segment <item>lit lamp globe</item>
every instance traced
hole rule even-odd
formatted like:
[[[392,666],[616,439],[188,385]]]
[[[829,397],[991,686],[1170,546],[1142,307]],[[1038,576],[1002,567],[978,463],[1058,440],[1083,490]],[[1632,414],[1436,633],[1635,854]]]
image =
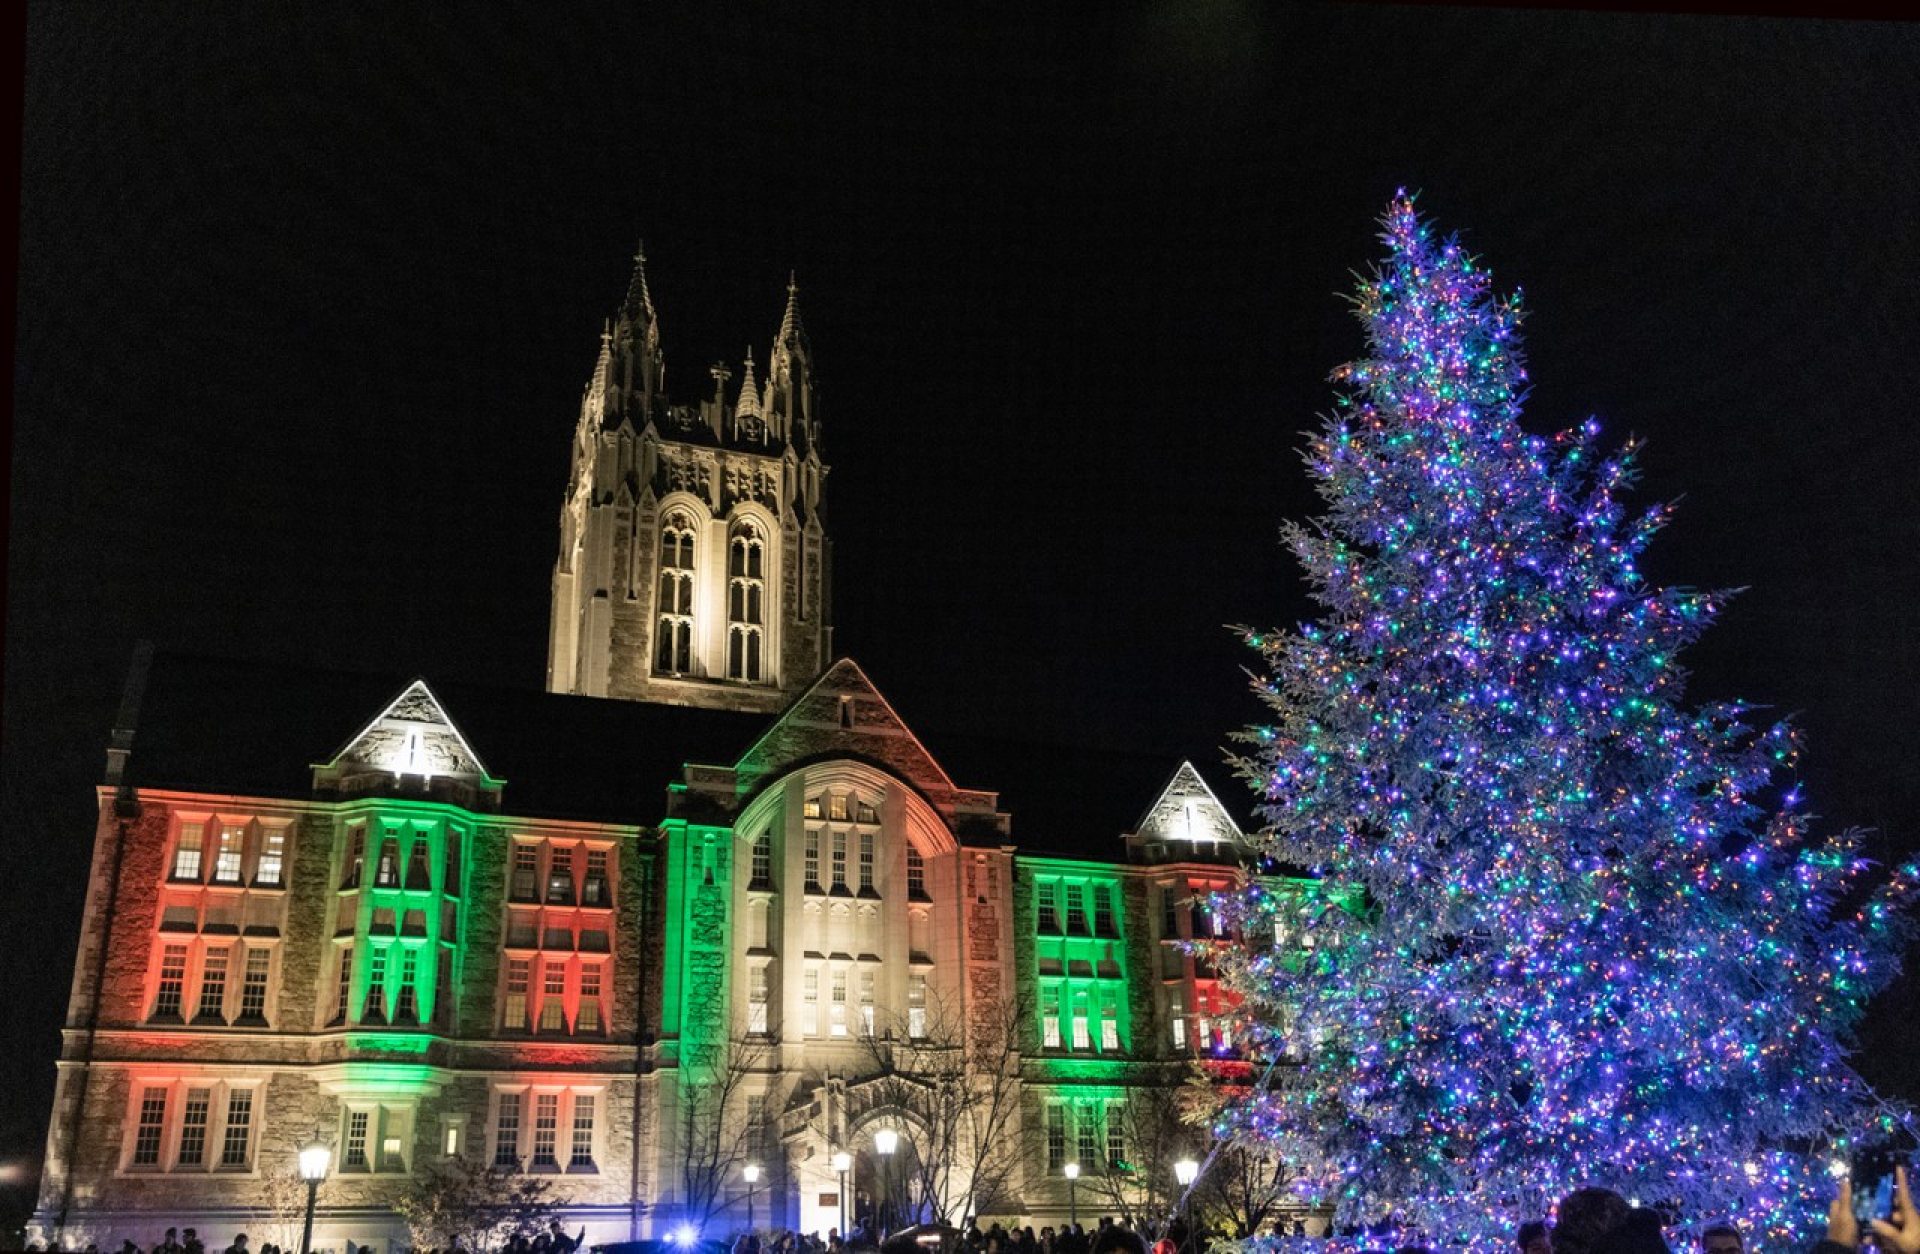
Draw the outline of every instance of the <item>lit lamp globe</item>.
[[[1199,1169],[1198,1163],[1189,1158],[1178,1160],[1174,1165],[1174,1170],[1177,1182],[1183,1187],[1189,1186],[1196,1180]]]
[[[838,1172],[844,1173],[850,1170],[852,1165],[852,1156],[847,1151],[839,1151],[832,1157],[832,1166]]]
[[[1064,1165],[1063,1172],[1065,1176],[1068,1180],[1077,1180],[1081,1173],[1080,1163],[1076,1162],[1069,1162]]]
[[[748,1163],[742,1167],[742,1176],[745,1182],[750,1185],[757,1183],[761,1170],[760,1165],[756,1163]]]
[[[331,1153],[326,1145],[314,1144],[300,1150],[298,1156],[298,1168],[300,1177],[304,1182],[317,1183],[324,1180],[330,1167]]]
[[[877,1152],[884,1156],[889,1156],[895,1152],[898,1142],[898,1133],[890,1128],[882,1128],[874,1134],[874,1146]]]

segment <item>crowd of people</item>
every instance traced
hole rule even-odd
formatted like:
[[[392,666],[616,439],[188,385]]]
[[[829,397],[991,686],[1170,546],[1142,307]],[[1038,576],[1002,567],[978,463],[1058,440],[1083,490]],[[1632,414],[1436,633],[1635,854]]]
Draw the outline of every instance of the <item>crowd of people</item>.
[[[1560,1200],[1552,1219],[1523,1222],[1514,1235],[1515,1254],[1676,1254],[1666,1237],[1667,1220],[1658,1210],[1635,1206],[1618,1193],[1604,1188],[1582,1188]],[[942,1254],[1191,1254],[1202,1245],[1177,1222],[1152,1242],[1112,1217],[1102,1217],[1092,1231],[1076,1223],[1039,1227],[972,1224],[943,1244]],[[1862,1220],[1855,1213],[1850,1181],[1843,1177],[1829,1209],[1825,1235],[1808,1254],[1855,1254],[1866,1240],[1882,1254],[1920,1254],[1920,1212],[1915,1208],[1904,1167],[1896,1170],[1891,1215]],[[785,1231],[743,1235],[732,1246],[732,1254],[846,1254],[878,1245],[870,1231],[858,1230],[842,1235],[836,1228],[823,1235]],[[532,1236],[517,1234],[502,1246],[502,1254],[577,1254],[585,1235],[569,1237],[556,1220]],[[134,1240],[124,1239],[116,1254],[210,1254],[194,1228],[167,1229],[160,1240],[144,1251]],[[1699,1234],[1697,1254],[1747,1254],[1746,1238],[1736,1225],[1722,1222],[1708,1226]],[[213,1254],[287,1254],[271,1242],[255,1249],[243,1232]],[[1428,1247],[1408,1246],[1395,1250],[1372,1250],[1364,1254],[1436,1254]],[[59,1248],[29,1244],[27,1254],[62,1254]],[[95,1243],[73,1254],[105,1254]],[[356,1246],[348,1241],[345,1254],[356,1254]],[[446,1254],[467,1254],[455,1247]]]
[[[1543,1219],[1522,1224],[1514,1237],[1518,1254],[1675,1254],[1666,1237],[1667,1220],[1657,1209],[1635,1206],[1614,1190],[1592,1187],[1576,1190],[1558,1203],[1551,1226]],[[1882,1254],[1920,1254],[1920,1214],[1914,1207],[1904,1167],[1896,1170],[1892,1212],[1887,1218],[1871,1217],[1864,1227],[1855,1213],[1850,1179],[1842,1177],[1829,1210],[1826,1234],[1813,1248],[1810,1254],[1854,1254],[1867,1236]],[[1747,1254],[1745,1234],[1732,1222],[1717,1222],[1702,1229],[1698,1239],[1698,1254]],[[1423,1249],[1408,1248],[1395,1254],[1431,1254]]]
[[[70,1254],[210,1254],[194,1228],[177,1229],[169,1227],[157,1243],[144,1249],[131,1238],[124,1239],[116,1251],[104,1251],[94,1242],[74,1247]],[[501,1244],[499,1254],[575,1254],[584,1241],[584,1227],[578,1235],[569,1237],[557,1220],[535,1234],[516,1233]],[[271,1243],[251,1247],[248,1233],[235,1234],[231,1243],[216,1250],[212,1254],[290,1254],[283,1246]],[[66,1254],[58,1244],[44,1247],[34,1243],[26,1246],[26,1254]],[[371,1245],[360,1245],[349,1239],[345,1243],[344,1254],[371,1254]],[[455,1245],[444,1254],[476,1254]],[[416,1250],[412,1254],[443,1254],[440,1249]]]
[[[1093,1230],[1077,1223],[1036,1227],[1032,1225],[1006,1227],[996,1222],[984,1229],[974,1222],[951,1239],[950,1254],[1150,1254],[1175,1254],[1186,1246],[1187,1234],[1177,1221],[1159,1241],[1149,1243],[1124,1223],[1103,1216]],[[766,1234],[746,1234],[733,1243],[732,1254],[843,1254],[884,1244],[868,1230],[857,1228],[843,1235],[835,1228],[822,1235],[779,1230]]]

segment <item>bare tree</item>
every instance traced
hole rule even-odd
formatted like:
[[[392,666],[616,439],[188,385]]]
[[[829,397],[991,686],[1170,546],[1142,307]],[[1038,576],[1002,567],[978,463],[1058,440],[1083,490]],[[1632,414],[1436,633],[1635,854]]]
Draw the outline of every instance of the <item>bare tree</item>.
[[[493,1165],[483,1166],[464,1156],[440,1163],[424,1176],[416,1177],[393,1203],[417,1248],[461,1249],[481,1254],[499,1247],[516,1236],[533,1236],[546,1229],[560,1213],[548,1179]]]
[[[997,1208],[1009,1195],[1020,1161],[1020,1035],[1032,1009],[1024,998],[977,998],[964,1016],[945,1004],[925,1006],[923,1018],[890,1022],[861,1037],[869,1058],[868,1074],[848,1082],[859,1116],[878,1110],[888,1110],[906,1151],[896,1155],[904,1176],[895,1184],[906,1215],[956,1227],[968,1217]]]
[[[1205,1096],[1190,1083],[1191,1064],[1171,1063],[1156,1069],[1144,1084],[1136,1083],[1124,1101],[1108,1101],[1104,1112],[1110,1132],[1117,1130],[1125,1158],[1080,1166],[1084,1173],[1077,1186],[1102,1208],[1150,1239],[1160,1236],[1179,1203],[1181,1191],[1171,1169],[1174,1161],[1192,1149],[1197,1135],[1192,1125]]]
[[[728,1186],[762,1146],[766,1128],[751,1116],[748,1099],[756,1078],[767,1070],[768,1047],[757,1041],[741,1037],[713,1047],[691,1051],[682,1058],[679,1113],[681,1198],[687,1220],[702,1227],[730,1203]]]
[[[1192,1209],[1203,1227],[1219,1229],[1237,1241],[1256,1235],[1263,1227],[1293,1218],[1302,1211],[1290,1187],[1301,1174],[1270,1149],[1250,1141],[1238,1141],[1221,1148],[1204,1176],[1196,1184]]]
[[[255,1185],[255,1195],[258,1200],[253,1210],[255,1218],[251,1222],[259,1244],[273,1243],[282,1247],[297,1249],[305,1220],[308,1186],[295,1169],[263,1171]]]

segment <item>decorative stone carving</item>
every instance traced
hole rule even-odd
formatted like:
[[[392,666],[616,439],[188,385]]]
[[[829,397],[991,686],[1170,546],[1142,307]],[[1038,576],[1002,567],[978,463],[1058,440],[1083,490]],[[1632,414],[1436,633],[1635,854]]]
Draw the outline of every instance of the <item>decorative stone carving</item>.
[[[711,459],[704,455],[685,450],[668,451],[664,464],[668,490],[686,490],[705,499],[711,499],[711,486],[714,470]]]

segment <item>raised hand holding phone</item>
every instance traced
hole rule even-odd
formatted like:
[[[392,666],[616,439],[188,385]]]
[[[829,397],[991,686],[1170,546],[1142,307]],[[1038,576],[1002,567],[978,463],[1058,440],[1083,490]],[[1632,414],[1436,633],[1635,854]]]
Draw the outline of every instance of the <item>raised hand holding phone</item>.
[[[1874,1217],[1869,1223],[1877,1243],[1884,1254],[1920,1254],[1920,1212],[1915,1211],[1905,1167],[1895,1167],[1893,1201],[1891,1222]],[[1851,1197],[1846,1182],[1842,1180],[1842,1199],[1835,1202],[1834,1210],[1845,1204],[1849,1220],[1853,1221]],[[1830,1209],[1829,1235],[1832,1240],[1834,1212]],[[1852,1224],[1857,1232],[1858,1226],[1856,1221]]]

